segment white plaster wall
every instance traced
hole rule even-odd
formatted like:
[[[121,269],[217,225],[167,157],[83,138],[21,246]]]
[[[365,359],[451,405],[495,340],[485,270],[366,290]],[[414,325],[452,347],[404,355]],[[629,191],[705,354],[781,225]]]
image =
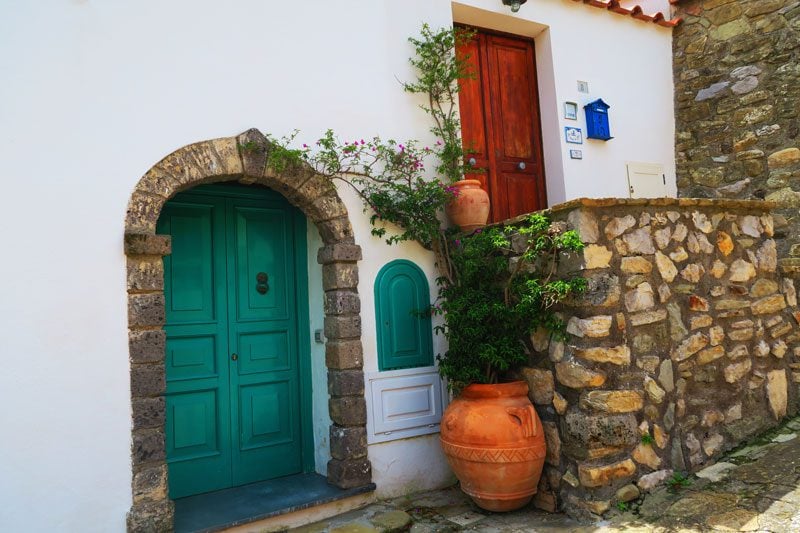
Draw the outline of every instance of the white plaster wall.
[[[0,457],[0,523],[5,531],[123,531],[130,502],[130,417],[123,223],[126,205],[138,178],[163,156],[191,142],[238,133],[253,126],[279,135],[299,127],[302,139],[315,139],[331,126],[345,137],[373,135],[426,138],[428,127],[415,100],[402,92],[398,79],[409,78],[407,37],[417,32],[423,18],[436,26],[450,24],[450,7],[446,1],[375,2],[371,0],[287,2],[193,0],[114,2],[70,0],[16,1],[0,2],[0,147],[4,204],[0,212],[0,237],[3,246],[0,350],[5,364],[0,379],[2,450]],[[368,297],[378,265],[369,263],[395,253],[423,263],[428,254],[412,246],[390,249],[373,243],[367,228],[359,228],[355,238],[365,249],[361,293]],[[365,347],[374,345],[372,303],[364,298]],[[361,205],[346,197],[349,210],[360,219]]]
[[[675,197],[674,124],[671,30],[569,0],[533,0],[523,5],[515,16],[497,0],[459,0],[452,3],[455,21],[481,27],[534,37],[536,52],[549,205],[580,197],[629,197],[625,162],[632,161],[662,164],[665,170],[669,194]],[[564,126],[581,127],[585,139],[586,125],[583,105],[601,97],[610,105],[611,134],[616,138],[607,142],[586,139],[582,145],[567,144],[564,135]],[[563,119],[563,106],[566,101],[578,102],[579,106],[578,121]],[[582,94],[577,91],[577,80],[589,82],[590,94]],[[570,160],[569,148],[583,151],[583,160]],[[646,7],[659,8],[659,0]]]
[[[452,485],[456,480],[442,452],[438,433],[420,437],[372,445],[369,449],[369,457],[373,470],[373,477],[377,485],[376,494],[378,498],[389,498]],[[391,480],[391,483],[381,482],[381,480]]]
[[[4,203],[0,213],[0,243],[3,248],[0,351],[5,365],[0,377],[2,448],[0,455],[0,528],[11,531],[123,532],[130,503],[130,416],[123,224],[126,205],[138,178],[162,157],[188,143],[237,134],[251,126],[278,135],[300,128],[298,143],[315,139],[331,126],[347,139],[378,134],[389,137],[430,139],[418,99],[402,93],[398,80],[410,79],[408,36],[416,34],[423,19],[436,28],[453,24],[449,0],[309,0],[303,3],[254,0],[189,0],[120,2],[85,0],[0,1],[0,156]],[[535,0],[523,6],[519,16],[540,21],[538,35],[548,35],[554,55],[548,93],[558,102],[574,98],[574,79],[586,79],[611,104],[615,141],[604,146],[584,145],[584,162],[566,161],[563,138],[545,135],[549,167],[561,161],[567,185],[551,202],[574,196],[623,194],[615,185],[599,183],[599,177],[617,175],[620,161],[636,152],[638,160],[671,162],[671,80],[661,75],[669,71],[669,32],[564,0]],[[434,435],[370,446],[376,481],[383,496],[438,485],[451,480]],[[389,248],[371,236],[358,199],[342,190],[364,257],[360,265],[365,371],[377,369],[373,290],[374,276],[387,261],[403,257],[417,262],[423,270],[433,275],[431,255],[412,243]],[[318,468],[327,460],[327,414],[324,366],[313,364],[315,445]],[[615,35],[609,48],[625,54],[589,56],[597,47],[570,41],[584,30]],[[322,325],[318,278],[311,290],[311,333]],[[496,0],[465,0],[462,4],[493,11],[507,23],[507,10]],[[313,248],[309,255],[310,277],[319,276]],[[311,345],[313,362],[325,361],[320,345]],[[550,126],[562,119],[550,110]],[[648,82],[632,83],[633,74]]]

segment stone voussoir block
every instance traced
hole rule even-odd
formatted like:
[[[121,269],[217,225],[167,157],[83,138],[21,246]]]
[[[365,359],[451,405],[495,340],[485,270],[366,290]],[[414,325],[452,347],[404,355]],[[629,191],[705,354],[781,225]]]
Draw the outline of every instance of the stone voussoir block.
[[[355,339],[351,340],[330,340],[326,342],[326,366],[330,369],[339,369],[343,370],[350,369],[361,369],[363,365],[363,346],[360,339]]]
[[[168,499],[152,502],[138,502],[134,504],[127,516],[127,531],[130,533],[159,533],[173,531],[174,504],[172,500]]]
[[[346,396],[344,397],[333,397],[329,399],[329,411],[331,419],[334,423],[340,426],[362,426],[366,424],[367,417],[366,410],[366,399],[362,396]]]
[[[133,434],[132,453],[132,459],[134,467],[155,462],[162,462],[166,459],[165,436],[163,430],[159,429],[155,430],[140,431]]]
[[[243,174],[247,176],[256,177],[262,177],[270,148],[268,139],[258,129],[252,128],[236,136],[237,145],[242,163]]]
[[[344,290],[335,290],[325,293],[324,306],[324,311],[326,315],[343,315],[356,314],[360,313],[361,307],[360,298],[357,292]]]
[[[163,290],[164,284],[164,276],[163,263],[161,257],[152,256],[152,258],[132,257],[128,257],[127,262],[127,285],[128,291],[159,291]]]
[[[141,363],[160,362],[164,361],[166,341],[166,332],[160,330],[130,330],[128,335],[129,339],[129,352],[131,363]]]
[[[341,427],[333,424],[330,428],[330,447],[331,457],[341,461],[366,457],[367,453],[367,439],[366,428],[362,426],[356,427]]]
[[[319,249],[317,256],[318,263],[326,265],[331,263],[342,262],[356,262],[362,260],[362,250],[360,246],[356,244],[342,243],[337,243],[325,246]]]
[[[349,459],[345,460],[331,459],[328,463],[327,467],[329,483],[343,489],[353,488],[368,485],[371,481],[371,464],[367,458],[361,458],[359,459]]]
[[[133,430],[136,431],[146,429],[160,428],[164,425],[166,409],[165,400],[163,396],[148,398],[134,398],[132,401],[132,408]]]
[[[352,263],[332,263],[323,265],[322,272],[324,290],[347,289],[356,289],[358,285],[359,277],[357,264]]]
[[[133,193],[127,209],[125,225],[126,233],[154,234],[157,221],[166,198],[138,191]]]
[[[357,315],[347,315],[343,316],[326,316],[324,320],[324,334],[329,339],[337,339],[358,338],[361,334],[361,317]]]
[[[162,464],[144,468],[134,473],[132,486],[134,503],[138,503],[144,501],[162,501],[167,499],[167,468],[166,464]]]
[[[324,242],[329,243],[354,243],[354,235],[350,221],[347,215],[333,219],[324,221],[317,223],[317,227]]]
[[[128,316],[129,326],[133,327],[152,326],[163,326],[165,319],[165,301],[163,293],[153,293],[151,294],[130,294],[128,297]]]
[[[124,237],[124,251],[126,255],[163,256],[171,254],[171,236],[167,235],[160,235],[141,233],[126,233]]]
[[[363,396],[365,388],[364,375],[361,370],[329,370],[328,375],[328,391],[331,396]]]
[[[165,394],[166,382],[165,369],[163,364],[132,364],[130,372],[131,394],[133,398],[144,398],[157,396]]]

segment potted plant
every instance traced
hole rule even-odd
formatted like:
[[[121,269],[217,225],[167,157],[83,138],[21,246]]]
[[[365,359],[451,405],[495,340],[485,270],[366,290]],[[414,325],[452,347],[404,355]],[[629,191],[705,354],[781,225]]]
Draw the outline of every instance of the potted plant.
[[[581,278],[565,280],[555,278],[556,264],[562,254],[579,251],[583,245],[574,231],[564,231],[564,225],[552,225],[545,215],[534,213],[517,226],[495,226],[458,239],[450,250],[450,262],[454,275],[452,281],[440,285],[440,302],[437,310],[445,319],[439,329],[448,339],[448,352],[438,356],[439,370],[457,396],[444,413],[440,432],[443,449],[465,492],[481,507],[493,511],[513,510],[527,504],[536,491],[545,456],[545,443],[538,416],[528,397],[528,385],[521,381],[513,381],[514,370],[528,362],[528,351],[522,339],[541,326],[558,335],[563,335],[564,326],[553,311],[553,306],[571,294],[582,291],[586,281]]]
[[[550,221],[542,214],[534,214],[512,226],[498,226],[466,232],[441,227],[440,212],[461,195],[456,184],[465,173],[458,121],[453,108],[457,80],[463,67],[452,52],[458,39],[468,38],[452,29],[434,32],[424,25],[420,39],[410,39],[417,53],[412,63],[419,70],[418,83],[405,85],[407,92],[428,94],[429,105],[421,106],[435,119],[432,131],[440,138],[434,147],[420,147],[416,141],[398,142],[377,137],[340,142],[330,129],[314,146],[290,147],[295,136],[272,141],[267,164],[277,171],[303,162],[333,180],[340,180],[355,190],[371,213],[372,233],[392,244],[412,239],[433,252],[438,271],[439,299],[428,311],[441,316],[443,324],[436,329],[450,342],[446,353],[437,355],[440,372],[456,396],[444,415],[441,432],[442,446],[463,488],[480,506],[493,511],[511,510],[526,504],[535,492],[546,452],[539,419],[527,395],[528,385],[519,381],[506,382],[515,368],[528,362],[528,351],[523,341],[536,328],[543,327],[562,336],[564,327],[553,311],[553,305],[585,287],[583,278],[564,280],[555,278],[557,261],[563,254],[578,251],[583,247],[576,233]],[[445,184],[426,175],[426,162],[432,159]],[[394,225],[397,231],[387,231],[386,222]]]
[[[428,101],[420,106],[431,118],[433,123],[430,131],[437,137],[436,154],[438,161],[434,171],[452,188],[453,198],[445,205],[445,212],[452,223],[464,231],[472,231],[486,225],[490,210],[489,196],[477,179],[465,179],[465,174],[479,172],[481,170],[466,166],[465,157],[469,151],[464,148],[460,133],[460,122],[457,101],[461,81],[475,77],[469,66],[468,56],[455,54],[457,48],[473,39],[474,32],[464,28],[457,28],[434,31],[425,23],[418,38],[408,38],[413,46],[416,54],[409,60],[418,73],[416,82],[403,83],[404,90],[413,94],[421,94]]]

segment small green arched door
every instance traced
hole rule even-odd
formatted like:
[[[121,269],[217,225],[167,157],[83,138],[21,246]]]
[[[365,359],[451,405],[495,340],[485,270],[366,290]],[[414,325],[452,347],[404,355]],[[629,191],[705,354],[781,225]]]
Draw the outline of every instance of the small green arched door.
[[[384,266],[378,274],[375,284],[375,295],[378,342],[379,367],[380,371],[429,366],[433,364],[432,333],[430,311],[430,294],[426,276],[419,267],[409,260],[393,260]]]
[[[301,472],[314,468],[308,448],[310,417],[304,415],[310,403],[307,370],[300,354],[308,354],[305,218],[281,196],[267,189],[225,185],[203,186],[178,195],[165,206],[158,223],[158,233],[172,235],[172,253],[164,259],[166,315],[166,442],[170,497],[177,498]]]

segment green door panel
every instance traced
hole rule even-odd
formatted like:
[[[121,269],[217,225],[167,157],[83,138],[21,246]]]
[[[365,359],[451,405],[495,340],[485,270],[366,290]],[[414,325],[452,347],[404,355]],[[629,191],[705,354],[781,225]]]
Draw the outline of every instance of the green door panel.
[[[428,366],[433,365],[432,333],[430,316],[427,311],[430,305],[429,287],[426,276],[414,263],[406,260],[395,260],[383,267],[376,278],[375,289],[376,317],[378,324],[378,350],[380,370],[387,370]]]
[[[310,388],[306,262],[304,217],[283,198],[270,190],[217,185],[199,187],[168,202],[158,222],[157,233],[172,235],[172,254],[164,258],[166,314],[166,434],[170,497],[177,498],[314,469],[310,425]]]

